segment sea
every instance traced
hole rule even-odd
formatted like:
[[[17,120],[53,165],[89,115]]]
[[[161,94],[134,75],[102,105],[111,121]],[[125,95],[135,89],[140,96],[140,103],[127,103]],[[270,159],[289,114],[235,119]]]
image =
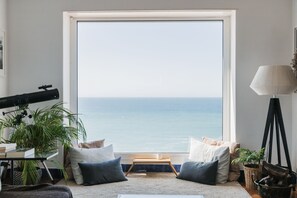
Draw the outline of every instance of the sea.
[[[114,152],[187,152],[189,149],[189,141],[191,137],[199,139],[204,136],[222,140],[222,98],[129,98],[90,98],[82,97],[78,99],[78,113],[84,124],[87,132],[87,141],[105,139],[106,144],[113,144]]]

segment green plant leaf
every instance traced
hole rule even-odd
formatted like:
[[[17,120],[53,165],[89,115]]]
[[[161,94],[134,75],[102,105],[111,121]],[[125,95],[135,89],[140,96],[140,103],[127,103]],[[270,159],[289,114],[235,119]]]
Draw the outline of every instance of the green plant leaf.
[[[38,108],[34,110],[27,109],[28,113],[32,118],[30,119],[27,117],[21,119],[20,122],[16,122],[16,119],[19,115],[21,111],[27,108],[27,106],[22,107],[17,111],[6,115],[0,119],[0,128],[1,134],[5,128],[12,128],[14,132],[8,141],[10,142],[17,143],[17,148],[35,148],[35,154],[40,154],[48,152],[55,151],[58,149],[58,142],[66,148],[72,146],[72,141],[80,139],[86,140],[86,132],[82,120],[79,119],[77,115],[71,112],[67,109],[63,107],[63,103],[59,102],[51,106],[43,108]],[[34,170],[33,172],[27,172],[33,168],[33,161],[31,165],[31,163],[26,161],[28,163],[21,163],[23,171],[23,180],[25,184],[35,176]]]
[[[265,149],[266,148],[262,148],[258,151],[253,151],[246,148],[239,148],[235,150],[237,151],[235,152],[239,152],[239,157],[233,160],[232,161],[233,164],[239,163],[246,164],[260,164],[262,159],[264,159]]]

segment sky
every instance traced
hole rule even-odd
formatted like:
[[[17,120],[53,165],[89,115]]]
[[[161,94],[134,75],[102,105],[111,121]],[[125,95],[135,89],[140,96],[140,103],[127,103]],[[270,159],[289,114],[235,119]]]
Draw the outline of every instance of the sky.
[[[222,21],[164,21],[126,22],[78,22],[78,96],[81,97],[222,97],[222,25]]]

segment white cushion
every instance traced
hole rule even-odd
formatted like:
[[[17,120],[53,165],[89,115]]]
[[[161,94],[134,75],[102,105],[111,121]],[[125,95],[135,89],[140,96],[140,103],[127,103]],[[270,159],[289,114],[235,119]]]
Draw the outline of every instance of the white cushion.
[[[218,170],[217,174],[216,183],[226,183],[228,178],[229,170],[229,164],[230,160],[229,147],[219,147],[206,144],[197,140],[193,138],[191,138],[190,147],[190,151],[189,160],[195,161],[198,162],[209,162],[217,159],[219,161],[218,166]]]
[[[83,184],[83,178],[80,167],[79,167],[78,163],[82,162],[95,163],[99,163],[115,159],[112,145],[111,145],[101,148],[92,148],[88,149],[82,148],[70,148],[69,150],[71,165],[73,173],[74,178],[77,184]]]

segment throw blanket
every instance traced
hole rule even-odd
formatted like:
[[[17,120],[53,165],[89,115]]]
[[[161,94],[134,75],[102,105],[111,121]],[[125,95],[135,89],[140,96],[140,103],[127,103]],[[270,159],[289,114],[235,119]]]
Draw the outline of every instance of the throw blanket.
[[[60,186],[49,184],[42,184],[38,185],[20,186],[7,185],[3,185],[3,189],[0,193],[0,197],[13,198],[17,197],[28,198],[42,197],[43,198],[73,198],[72,194],[69,188],[65,186]]]

